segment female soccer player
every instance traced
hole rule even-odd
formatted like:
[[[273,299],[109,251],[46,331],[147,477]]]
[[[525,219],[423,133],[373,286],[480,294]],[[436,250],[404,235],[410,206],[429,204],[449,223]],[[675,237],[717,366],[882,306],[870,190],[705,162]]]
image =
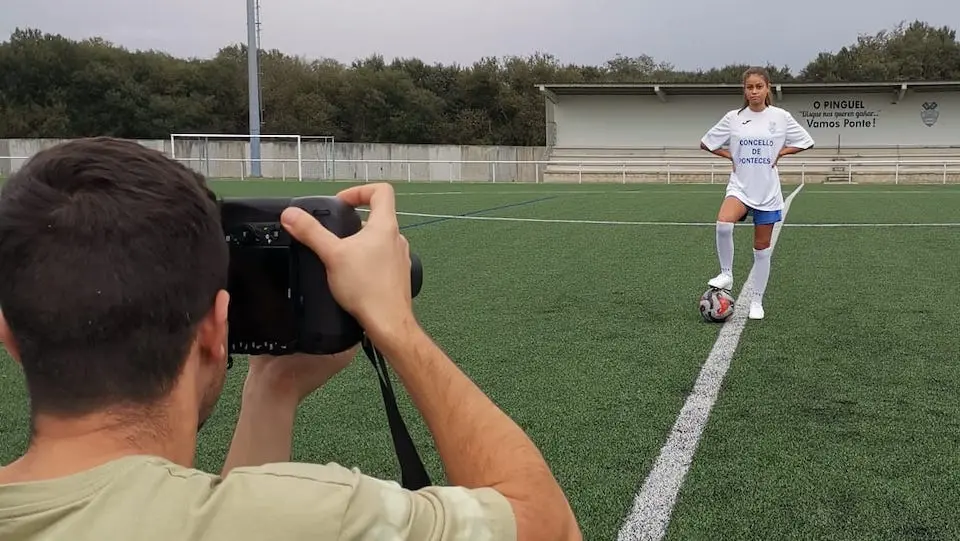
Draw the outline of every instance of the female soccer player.
[[[740,108],[729,111],[701,139],[700,148],[734,162],[725,197],[718,214],[716,228],[716,244],[721,273],[708,282],[709,287],[732,290],[734,282],[732,269],[734,252],[733,235],[734,223],[745,219],[748,214],[752,214],[754,223],[754,268],[756,293],[750,304],[749,315],[750,319],[761,319],[765,316],[762,302],[770,272],[771,240],[774,224],[781,221],[784,203],[777,166],[778,160],[784,156],[797,153],[813,147],[814,142],[810,135],[786,110],[772,105],[769,74],[763,68],[752,67],[743,74],[744,105]]]

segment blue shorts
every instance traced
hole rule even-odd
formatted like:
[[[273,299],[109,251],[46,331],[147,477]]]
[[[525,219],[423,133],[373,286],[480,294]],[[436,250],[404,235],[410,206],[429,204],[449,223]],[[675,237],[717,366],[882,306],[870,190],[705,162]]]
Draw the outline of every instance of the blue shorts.
[[[770,225],[782,221],[782,210],[776,210],[772,211],[760,210],[755,209],[746,204],[741,198],[733,194],[727,194],[723,199],[735,199],[746,207],[746,212],[736,221],[744,222],[748,216],[752,215],[754,225]]]
[[[759,210],[747,207],[747,212],[737,221],[745,221],[748,215],[753,215],[753,223],[756,225],[770,225],[782,221],[782,210],[769,211]]]

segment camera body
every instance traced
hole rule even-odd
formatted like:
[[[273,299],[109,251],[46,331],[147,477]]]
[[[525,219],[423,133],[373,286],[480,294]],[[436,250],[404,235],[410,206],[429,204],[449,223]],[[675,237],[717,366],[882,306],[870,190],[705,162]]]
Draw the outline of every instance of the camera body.
[[[282,355],[295,353],[330,354],[344,351],[362,341],[364,332],[358,322],[336,302],[329,288],[324,264],[314,252],[291,236],[280,223],[280,215],[287,207],[299,207],[319,221],[322,226],[341,238],[356,234],[362,226],[361,218],[355,209],[334,196],[306,196],[291,198],[225,198],[220,201],[221,224],[230,253],[227,290],[230,294],[228,317],[229,328],[228,349],[231,354],[264,355]],[[422,268],[417,257],[411,253],[412,294],[416,297],[422,284]]]

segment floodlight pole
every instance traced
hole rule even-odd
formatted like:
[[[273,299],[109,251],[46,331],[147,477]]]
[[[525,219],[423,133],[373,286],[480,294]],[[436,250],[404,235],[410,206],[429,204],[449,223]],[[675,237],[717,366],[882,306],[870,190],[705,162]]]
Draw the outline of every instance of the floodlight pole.
[[[259,47],[259,42],[257,34],[257,0],[247,0],[247,23],[248,37],[247,41],[248,65],[249,129],[250,141],[251,177],[261,177],[261,154],[260,143],[261,125],[260,112]]]

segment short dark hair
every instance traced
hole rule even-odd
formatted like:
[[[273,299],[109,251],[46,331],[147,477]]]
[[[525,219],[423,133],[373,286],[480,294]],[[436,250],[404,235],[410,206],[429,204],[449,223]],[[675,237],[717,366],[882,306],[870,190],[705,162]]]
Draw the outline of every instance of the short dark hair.
[[[148,406],[165,397],[178,379],[195,335],[196,325],[211,309],[218,290],[225,288],[229,254],[220,226],[219,207],[203,176],[156,151],[132,141],[100,137],[70,141],[37,153],[7,181],[0,193],[0,307],[18,346],[34,415],[39,412],[63,416],[83,415],[111,406]]]

